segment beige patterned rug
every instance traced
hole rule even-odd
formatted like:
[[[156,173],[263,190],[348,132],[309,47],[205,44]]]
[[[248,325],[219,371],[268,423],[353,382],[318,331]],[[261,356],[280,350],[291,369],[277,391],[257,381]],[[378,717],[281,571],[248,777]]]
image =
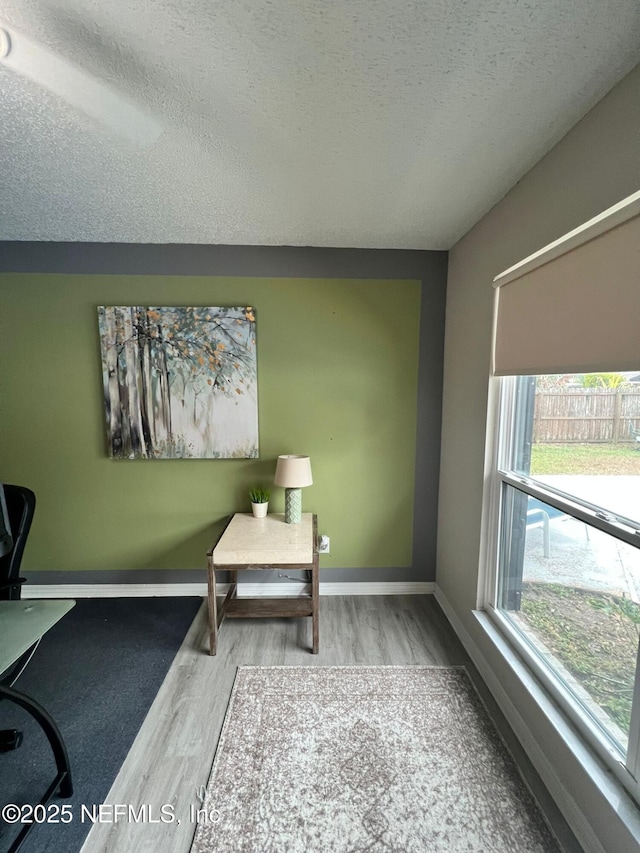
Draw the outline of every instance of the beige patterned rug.
[[[204,814],[198,824],[191,853],[258,853],[337,853],[356,851],[375,853],[445,853],[488,851],[511,853],[548,853],[560,850],[468,678],[464,667],[239,667],[207,789]]]

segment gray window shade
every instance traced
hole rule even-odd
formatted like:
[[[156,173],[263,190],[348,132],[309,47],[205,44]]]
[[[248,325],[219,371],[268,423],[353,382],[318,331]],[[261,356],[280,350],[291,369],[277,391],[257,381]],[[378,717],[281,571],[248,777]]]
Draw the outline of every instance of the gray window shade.
[[[640,191],[496,277],[496,307],[494,333],[493,370],[496,375],[527,375],[594,372],[605,370],[640,370]]]

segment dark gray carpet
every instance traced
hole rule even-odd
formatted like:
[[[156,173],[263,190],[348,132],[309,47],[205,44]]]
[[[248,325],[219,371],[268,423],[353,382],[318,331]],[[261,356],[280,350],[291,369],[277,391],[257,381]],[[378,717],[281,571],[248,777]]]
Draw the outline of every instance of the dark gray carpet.
[[[70,823],[42,824],[33,828],[19,853],[42,853],[50,851],[72,853],[79,851],[92,823],[80,821],[81,805],[102,804],[128,752],[202,600],[195,598],[82,599],[44,638],[15,688],[39,702],[55,718],[68,748],[73,776],[74,794],[69,800],[53,799],[54,804],[71,803],[74,817]],[[47,740],[29,715],[9,701],[0,702],[0,728],[18,728],[24,732],[24,743],[16,751],[0,754],[0,803],[36,803],[55,775],[55,766]],[[0,821],[0,852],[5,853],[19,830]]]

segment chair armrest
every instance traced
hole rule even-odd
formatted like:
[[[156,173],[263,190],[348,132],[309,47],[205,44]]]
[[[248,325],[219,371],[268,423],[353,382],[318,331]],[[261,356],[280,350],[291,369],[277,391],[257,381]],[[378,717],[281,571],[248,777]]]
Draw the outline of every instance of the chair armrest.
[[[21,578],[19,577],[12,580],[0,582],[0,590],[4,589],[23,584],[26,582],[26,578]]]

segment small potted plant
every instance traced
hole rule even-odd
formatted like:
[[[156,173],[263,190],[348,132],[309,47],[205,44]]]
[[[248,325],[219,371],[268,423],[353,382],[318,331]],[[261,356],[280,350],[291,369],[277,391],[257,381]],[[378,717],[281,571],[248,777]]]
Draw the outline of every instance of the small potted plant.
[[[252,505],[252,509],[254,517],[262,518],[266,516],[268,511],[268,504],[270,496],[270,491],[259,486],[254,486],[249,491],[249,495]]]

